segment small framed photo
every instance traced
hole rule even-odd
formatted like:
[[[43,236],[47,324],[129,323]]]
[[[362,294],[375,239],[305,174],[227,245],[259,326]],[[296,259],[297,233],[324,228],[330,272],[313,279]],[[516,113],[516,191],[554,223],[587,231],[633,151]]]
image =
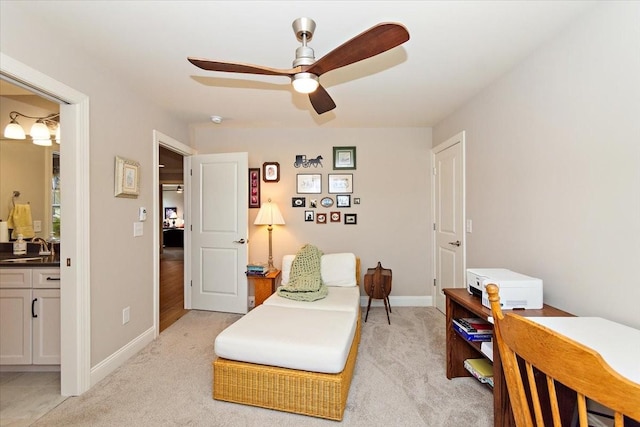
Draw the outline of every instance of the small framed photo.
[[[344,214],[344,224],[353,225],[357,224],[357,214],[350,213],[348,214]]]
[[[358,197],[359,198],[354,198],[353,201],[354,205],[359,205],[360,203],[360,198]]]
[[[314,220],[315,215],[314,211],[310,210],[305,210],[305,222],[313,222]]]
[[[115,158],[115,197],[137,198],[139,194],[139,164],[140,163],[117,156]]]
[[[356,146],[348,146],[346,147],[333,147],[333,170],[356,170]]]
[[[310,202],[309,207],[312,208],[317,208],[317,199],[310,199]]]
[[[321,224],[326,224],[327,220],[327,214],[325,213],[318,213],[316,216],[316,223]]]
[[[306,201],[305,197],[293,197],[292,200],[292,207],[306,207]]]
[[[297,174],[297,194],[320,194],[322,189],[321,178],[321,174]]]
[[[260,202],[260,168],[249,168],[249,178],[248,182],[249,188],[249,208],[260,208],[261,203]]]
[[[173,219],[177,218],[177,207],[165,207],[164,210],[164,219],[167,220]]]
[[[333,222],[340,222],[341,220],[341,213],[339,212],[330,212],[330,221]]]
[[[322,207],[328,208],[334,205],[334,200],[330,197],[325,197],[321,199],[321,203],[320,201]]]
[[[353,193],[353,174],[328,174],[328,181],[329,193]]]
[[[337,195],[336,198],[336,207],[350,207],[351,205],[351,196],[349,195]]]
[[[280,167],[278,162],[264,162],[263,165],[263,178],[264,182],[278,182],[280,179]]]

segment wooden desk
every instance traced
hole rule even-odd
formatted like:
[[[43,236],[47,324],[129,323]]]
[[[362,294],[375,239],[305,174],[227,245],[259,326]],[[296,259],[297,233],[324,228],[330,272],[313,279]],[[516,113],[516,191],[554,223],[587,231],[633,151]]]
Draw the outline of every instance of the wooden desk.
[[[480,298],[469,294],[467,290],[463,288],[450,289],[443,289],[446,296],[446,319],[447,323],[446,334],[446,375],[449,379],[471,375],[464,367],[464,359],[486,357],[480,350],[481,343],[467,341],[453,330],[451,323],[453,318],[466,317],[479,317],[486,320],[491,316],[491,310],[482,305]],[[493,351],[494,386],[493,390],[494,402],[494,426],[515,426],[509,400],[506,382],[503,375],[498,347],[494,341]],[[542,309],[530,310],[516,310],[517,314],[528,317],[561,317],[572,316],[571,314],[545,304]],[[508,312],[513,310],[504,310]]]
[[[591,317],[531,317],[530,320],[545,326],[598,352],[611,368],[627,379],[640,384],[640,330],[629,327],[603,318]]]
[[[268,273],[264,276],[247,276],[248,280],[252,282],[254,286],[255,305],[256,307],[260,305],[271,295],[272,295],[280,284],[281,278],[281,271],[277,269]]]

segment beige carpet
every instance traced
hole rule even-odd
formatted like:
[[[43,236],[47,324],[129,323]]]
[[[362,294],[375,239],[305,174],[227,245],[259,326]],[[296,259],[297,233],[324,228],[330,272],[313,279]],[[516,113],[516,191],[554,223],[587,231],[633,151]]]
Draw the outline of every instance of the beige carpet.
[[[480,427],[493,425],[492,392],[471,378],[445,379],[445,316],[434,308],[399,308],[393,308],[390,327],[383,308],[372,308],[367,323],[363,322],[362,337],[354,376],[343,421],[337,422],[213,400],[211,396],[213,341],[218,332],[241,316],[214,312],[191,311],[162,333],[159,338],[82,396],[69,398],[33,425],[38,426],[328,426],[336,425],[355,426],[433,426]]]

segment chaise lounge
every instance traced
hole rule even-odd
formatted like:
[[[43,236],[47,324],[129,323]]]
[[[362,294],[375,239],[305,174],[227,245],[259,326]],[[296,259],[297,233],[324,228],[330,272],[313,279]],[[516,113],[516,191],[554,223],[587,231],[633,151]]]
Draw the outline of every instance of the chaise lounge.
[[[274,294],[260,305],[216,336],[214,347],[216,357],[213,363],[213,399],[226,401],[335,420],[342,420],[360,342],[359,273],[359,260],[352,253],[324,254],[321,259],[321,277],[328,289],[328,297],[310,302],[293,300]],[[282,285],[287,286],[294,255],[285,255],[282,265]]]

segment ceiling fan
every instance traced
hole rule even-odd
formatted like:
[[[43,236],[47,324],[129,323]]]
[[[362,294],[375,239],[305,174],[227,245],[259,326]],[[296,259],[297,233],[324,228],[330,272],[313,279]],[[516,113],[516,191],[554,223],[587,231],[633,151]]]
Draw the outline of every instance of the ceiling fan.
[[[308,93],[312,106],[319,115],[336,108],[336,104],[319,82],[319,77],[323,74],[374,56],[396,47],[409,40],[409,33],[403,25],[396,23],[381,23],[376,25],[351,39],[316,61],[313,49],[306,45],[312,39],[316,25],[312,19],[303,17],[295,20],[292,25],[297,39],[303,44],[296,49],[296,56],[291,69],[279,69],[256,65],[242,63],[210,60],[201,58],[189,57],[188,60],[194,65],[204,70],[265,75],[286,76],[290,77],[295,90],[301,93]]]

